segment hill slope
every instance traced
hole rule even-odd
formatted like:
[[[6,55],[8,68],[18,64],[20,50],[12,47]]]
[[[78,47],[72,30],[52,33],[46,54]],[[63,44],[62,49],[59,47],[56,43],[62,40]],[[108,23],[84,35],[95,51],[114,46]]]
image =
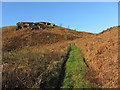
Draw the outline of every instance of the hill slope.
[[[90,33],[84,32],[80,32],[62,27],[58,26],[56,26],[52,29],[36,30],[30,31],[29,28],[22,29],[17,31],[13,31],[15,26],[11,26],[7,27],[3,27],[2,29],[3,33],[3,87],[21,87],[26,88],[41,87],[45,87],[46,83],[47,83],[51,81],[58,82],[53,80],[58,80],[59,72],[60,66],[62,65],[57,63],[62,63],[66,57],[70,47],[70,44],[73,43],[76,47],[81,48],[82,52],[81,52],[83,57],[85,58],[85,63],[87,63],[89,71],[86,73],[85,78],[91,82],[96,84],[98,85],[92,85],[92,87],[98,88],[115,88],[119,87],[118,80],[118,62],[118,44],[119,46],[118,37],[119,27],[113,27],[101,33],[97,34]],[[53,86],[55,85],[50,85]]]
[[[49,29],[43,30],[38,30],[34,31],[36,30],[31,31],[28,29],[23,29],[16,31],[12,30],[14,29],[14,25],[13,27],[4,27],[3,30],[3,50],[10,50],[26,46],[33,46],[37,45],[52,44],[57,42],[61,42],[73,40],[77,38],[81,38],[86,36],[85,34],[89,34],[87,35],[89,36],[93,36],[92,35],[88,35],[90,34],[88,33],[80,33],[76,31],[71,30],[56,26],[54,29],[54,30]]]

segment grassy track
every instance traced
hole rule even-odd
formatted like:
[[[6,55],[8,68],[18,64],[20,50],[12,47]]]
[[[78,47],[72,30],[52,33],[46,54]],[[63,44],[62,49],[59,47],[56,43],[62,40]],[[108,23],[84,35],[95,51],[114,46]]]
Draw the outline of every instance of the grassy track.
[[[90,86],[91,86],[89,81],[85,79],[84,78],[85,75],[87,71],[87,68],[83,60],[83,58],[80,53],[81,51],[81,50],[73,45],[71,45],[71,50],[69,58],[67,61],[66,66],[66,73],[65,71],[66,74],[64,80],[62,89],[63,88],[90,88]]]

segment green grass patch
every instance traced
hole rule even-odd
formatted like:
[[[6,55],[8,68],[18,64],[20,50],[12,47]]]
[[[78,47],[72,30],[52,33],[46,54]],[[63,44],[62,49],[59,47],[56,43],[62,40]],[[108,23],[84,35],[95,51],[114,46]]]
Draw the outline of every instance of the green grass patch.
[[[87,71],[87,68],[83,60],[83,58],[81,54],[79,53],[81,53],[81,49],[76,47],[77,46],[71,45],[71,50],[69,58],[67,61],[66,66],[66,70],[65,75],[66,73],[64,80],[62,88],[90,88],[91,86],[89,81],[84,78],[85,75]]]

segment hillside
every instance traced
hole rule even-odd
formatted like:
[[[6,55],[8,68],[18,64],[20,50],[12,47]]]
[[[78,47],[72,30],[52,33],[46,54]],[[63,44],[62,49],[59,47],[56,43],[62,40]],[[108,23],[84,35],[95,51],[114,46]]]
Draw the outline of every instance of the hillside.
[[[118,57],[118,49],[119,51],[118,44],[119,46],[118,37],[118,33],[120,29],[120,27],[118,26],[113,27],[106,30],[102,32],[97,34],[77,31],[58,26],[54,26],[54,28],[49,28],[42,30],[29,30],[29,28],[27,28],[21,29],[16,31],[14,30],[15,26],[9,26],[7,27],[2,27],[3,50],[3,82],[3,88],[19,87],[20,88],[54,88],[58,86],[59,86],[59,88],[63,86],[64,82],[59,80],[61,79],[60,78],[64,79],[65,77],[66,76],[60,74],[64,74],[67,75],[65,70],[67,70],[67,66],[65,65],[63,69],[64,69],[64,71],[60,70],[62,69],[62,65],[66,64],[68,61],[65,62],[65,60],[69,60],[70,55],[75,56],[70,54],[70,52],[73,52],[71,48],[71,44],[75,44],[74,45],[76,48],[74,49],[79,48],[80,48],[81,52],[78,51],[78,58],[80,54],[81,56],[82,54],[83,61],[85,65],[81,64],[85,67],[86,64],[87,71],[84,76],[83,78],[87,80],[91,83],[91,88],[117,88],[119,87],[118,80],[119,76],[118,75],[118,67],[119,69],[118,62],[119,64]],[[78,88],[77,87],[77,85],[74,85],[74,88]],[[78,87],[79,88],[85,88],[83,87]],[[79,71],[79,68],[76,69]],[[73,81],[76,78],[74,77]],[[76,68],[75,65],[74,68]]]

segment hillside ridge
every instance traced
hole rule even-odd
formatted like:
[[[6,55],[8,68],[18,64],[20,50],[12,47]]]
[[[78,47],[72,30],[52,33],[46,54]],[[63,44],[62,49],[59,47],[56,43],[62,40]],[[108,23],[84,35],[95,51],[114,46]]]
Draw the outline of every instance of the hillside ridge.
[[[78,52],[77,51],[77,56],[79,56],[80,55],[83,59],[86,64],[87,62],[87,68],[88,70],[84,77],[85,79],[90,81],[92,89],[93,88],[118,88],[120,84],[118,82],[119,77],[118,72],[119,67],[118,64],[119,60],[118,55],[118,49],[119,51],[118,45],[120,44],[118,40],[119,36],[118,35],[119,30],[120,32],[120,27],[118,26],[112,27],[98,34],[94,33],[85,32],[77,31],[62,27],[58,26],[54,26],[53,28],[38,29],[32,30],[28,27],[26,28],[22,28],[18,30],[14,30],[16,26],[8,26],[6,27],[2,27],[2,37],[3,49],[2,47],[3,53],[3,63],[3,87],[8,88],[12,87],[16,87],[31,88],[35,86],[40,87],[46,87],[50,88],[55,86],[58,83],[59,75],[62,63],[65,60],[69,50],[71,44],[74,44],[75,47],[80,49],[82,53]],[[74,57],[74,51],[72,54],[73,54]],[[76,69],[79,71],[79,68]],[[71,60],[72,62],[72,58],[71,56]],[[75,60],[77,61],[76,57]],[[70,66],[72,65],[71,63]],[[75,76],[74,79],[75,81]]]

